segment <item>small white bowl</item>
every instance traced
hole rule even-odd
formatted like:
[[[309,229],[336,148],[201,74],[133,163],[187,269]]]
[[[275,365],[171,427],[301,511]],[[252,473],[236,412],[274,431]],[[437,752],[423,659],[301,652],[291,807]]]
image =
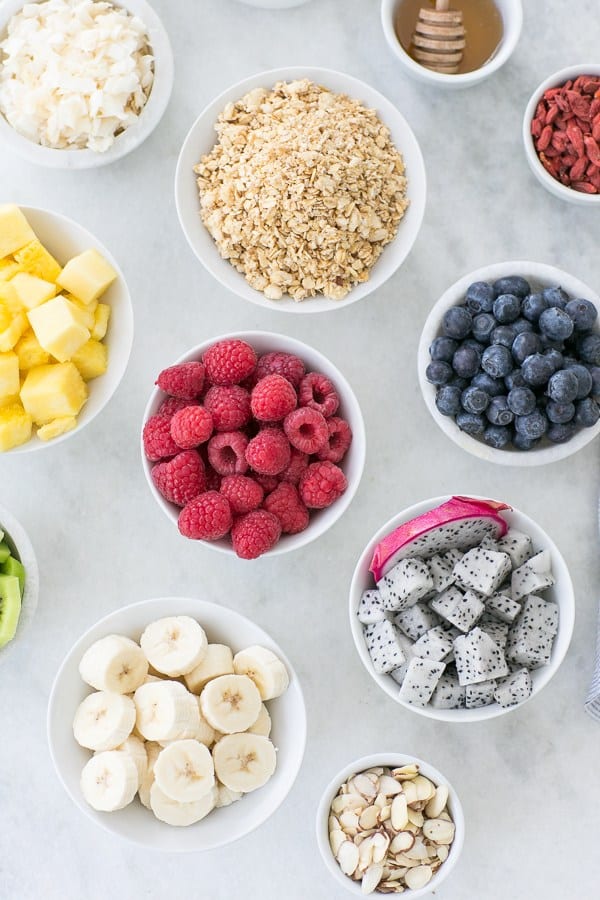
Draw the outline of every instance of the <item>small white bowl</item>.
[[[404,889],[404,897],[408,900],[415,900],[436,891],[455,867],[462,852],[465,834],[465,823],[463,810],[457,793],[442,773],[429,764],[409,754],[394,752],[369,755],[356,760],[345,767],[330,781],[322,796],[318,809],[316,821],[317,842],[325,865],[336,880],[351,893],[358,897],[364,897],[360,882],[356,882],[343,873],[330,848],[328,823],[331,804],[341,786],[353,775],[370,768],[383,766],[392,768],[414,763],[419,766],[420,773],[436,785],[445,784],[449,789],[448,809],[455,825],[455,836],[447,859],[439,868],[430,881],[424,888],[417,890]],[[382,896],[376,891],[371,896]]]
[[[436,387],[428,382],[425,373],[430,360],[429,347],[434,338],[440,335],[443,315],[450,308],[462,302],[469,284],[478,281],[492,281],[510,275],[522,275],[535,287],[561,286],[571,297],[588,299],[600,309],[600,298],[594,290],[577,278],[553,266],[529,261],[512,261],[493,264],[476,270],[464,276],[448,288],[430,311],[421,335],[418,351],[418,374],[420,386],[427,408],[442,431],[460,447],[475,456],[500,465],[526,467],[548,464],[569,457],[590,443],[600,432],[600,420],[594,427],[582,428],[565,444],[552,444],[547,441],[529,451],[521,451],[512,447],[500,450],[490,447],[478,438],[461,431],[452,417],[442,415],[435,405]],[[598,323],[594,330],[600,330]]]
[[[295,671],[280,647],[258,626],[232,609],[205,600],[173,597],[151,599],[119,609],[100,620],[78,639],[66,656],[54,680],[48,705],[47,728],[50,751],[59,778],[74,803],[93,821],[114,835],[149,849],[176,852],[193,852],[209,850],[232,843],[255,829],[274,813],[290,791],[301,765],[306,741],[306,714],[302,691]],[[204,820],[186,828],[172,827],[160,821],[136,799],[125,809],[112,813],[95,812],[85,801],[80,789],[81,772],[91,753],[78,745],[73,736],[72,724],[75,711],[90,690],[79,675],[78,666],[83,653],[95,641],[109,634],[123,634],[137,641],[145,627],[154,620],[170,615],[187,615],[197,619],[205,630],[210,641],[227,643],[235,651],[251,645],[262,645],[276,653],[286,665],[291,682],[285,693],[268,704],[273,719],[271,738],[278,750],[276,771],[267,784],[228,807],[215,810]]]
[[[538,156],[531,133],[531,124],[538,104],[546,90],[553,87],[559,87],[569,80],[574,79],[581,75],[592,75],[600,77],[600,64],[596,63],[573,65],[562,69],[551,75],[539,85],[533,93],[527,105],[524,116],[522,131],[526,158],[530,168],[540,183],[551,193],[558,198],[577,205],[589,207],[600,207],[600,194],[587,194],[579,192],[563,184],[552,176],[543,166]]]
[[[337,367],[318,351],[306,344],[285,335],[259,331],[249,332],[238,332],[214,337],[193,348],[169,365],[173,365],[200,359],[206,350],[219,341],[229,339],[242,339],[252,345],[259,355],[273,351],[280,351],[297,355],[305,362],[307,372],[320,372],[331,380],[336,388],[340,399],[339,415],[349,422],[353,436],[351,445],[340,466],[349,482],[343,495],[328,508],[320,510],[311,510],[309,526],[303,531],[292,535],[284,534],[273,549],[264,554],[260,558],[279,555],[300,548],[317,539],[341,517],[350,504],[358,488],[364,467],[366,451],[366,439],[364,422],[358,401],[350,385]],[[146,458],[141,440],[142,463],[147,482],[156,501],[176,527],[180,508],[165,500],[156,488],[151,476],[152,464]],[[155,414],[167,395],[156,387],[152,392],[144,413],[144,423]],[[224,538],[217,541],[200,543],[217,550],[235,556],[230,540]]]
[[[444,89],[462,89],[480,83],[502,67],[514,52],[519,40],[523,23],[523,10],[521,0],[494,0],[503,20],[504,31],[502,39],[496,51],[487,63],[472,72],[450,75],[432,71],[418,63],[405,51],[395,31],[395,21],[396,11],[402,0],[381,0],[381,20],[384,33],[388,44],[408,75],[424,83]]]
[[[398,269],[410,252],[420,229],[424,213],[426,196],[426,179],[423,158],[417,141],[408,123],[392,103],[367,84],[346,74],[323,68],[293,67],[261,72],[230,87],[207,106],[190,129],[179,156],[175,179],[175,198],[180,223],[190,247],[209,272],[222,284],[240,297],[266,309],[294,313],[316,313],[344,308],[376,290]],[[336,92],[346,94],[376,110],[384,124],[389,128],[393,142],[403,156],[406,169],[408,207],[393,241],[387,246],[371,271],[369,281],[354,287],[344,299],[337,301],[319,295],[299,302],[287,296],[277,301],[268,300],[263,294],[250,286],[244,277],[226,260],[221,257],[214,241],[202,222],[199,213],[199,197],[193,168],[205,154],[210,152],[216,141],[215,122],[226,105],[239,99],[252,89],[259,87],[270,89],[279,81],[291,81],[307,78]]]
[[[129,291],[122,272],[112,254],[89,232],[80,225],[67,217],[51,211],[32,207],[20,206],[22,211],[41,242],[62,266],[72,257],[90,248],[95,248],[105,257],[119,275],[101,298],[101,302],[107,303],[112,309],[105,342],[108,348],[108,367],[105,374],[88,382],[89,397],[77,418],[77,424],[74,429],[49,441],[43,442],[34,434],[29,441],[0,455],[25,453],[50,448],[76,435],[101,412],[117,389],[126,370],[132,346],[134,329],[133,312]]]
[[[23,527],[14,516],[5,507],[0,507],[0,528],[4,533],[4,540],[8,545],[13,556],[21,562],[25,569],[25,585],[22,599],[21,610],[16,633],[11,641],[0,648],[0,665],[4,662],[11,650],[22,642],[23,636],[32,621],[37,607],[39,592],[39,572],[35,554],[28,536]]]
[[[137,120],[116,138],[112,146],[105,152],[101,153],[86,149],[58,149],[41,146],[18,132],[8,122],[0,113],[0,138],[8,147],[30,163],[50,168],[78,170],[100,167],[116,161],[133,151],[147,139],[159,123],[167,107],[172,91],[174,76],[173,56],[167,32],[153,8],[144,0],[117,0],[116,5],[139,17],[145,25],[154,57],[154,80],[149,97]],[[0,42],[5,38],[9,21],[25,5],[23,0],[3,0],[0,11]]]
[[[491,719],[521,708],[523,704],[505,709],[496,703],[477,709],[438,709],[431,706],[421,707],[405,703],[399,696],[399,685],[388,675],[381,675],[375,672],[364,640],[363,627],[357,617],[358,605],[363,591],[375,587],[373,576],[369,570],[375,548],[382,539],[400,525],[432,509],[449,500],[450,496],[441,496],[419,502],[391,518],[372,538],[358,560],[352,579],[349,600],[350,625],[355,645],[363,665],[374,680],[388,696],[405,708],[428,718],[454,723],[471,722]],[[555,585],[544,592],[544,597],[557,603],[559,610],[559,624],[549,664],[531,672],[533,687],[529,700],[538,694],[548,683],[556,673],[566,655],[573,633],[575,614],[575,604],[573,587],[567,564],[553,540],[537,523],[522,512],[514,508],[500,512],[510,526],[529,535],[536,551],[550,550],[552,562],[552,571],[556,581]],[[478,500],[483,498],[464,494]]]

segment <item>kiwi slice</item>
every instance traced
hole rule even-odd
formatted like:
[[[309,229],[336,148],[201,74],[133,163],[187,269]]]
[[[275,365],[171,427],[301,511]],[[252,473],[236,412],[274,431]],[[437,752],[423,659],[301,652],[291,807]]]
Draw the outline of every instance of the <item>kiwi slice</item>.
[[[0,564],[4,563],[10,557],[11,553],[10,549],[7,543],[3,539],[0,543]]]
[[[5,562],[0,563],[0,573],[18,577],[21,595],[23,595],[25,583],[25,569],[21,562],[11,555]]]
[[[4,646],[14,637],[17,627],[21,609],[21,594],[18,577],[14,575],[0,574],[0,647]]]

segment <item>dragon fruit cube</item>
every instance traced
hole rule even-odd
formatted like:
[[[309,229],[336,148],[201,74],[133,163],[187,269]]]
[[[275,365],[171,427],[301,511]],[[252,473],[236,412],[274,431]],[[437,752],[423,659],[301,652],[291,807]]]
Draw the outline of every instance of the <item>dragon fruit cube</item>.
[[[470,684],[465,687],[465,707],[471,709],[480,708],[494,703],[494,693],[497,683],[495,679],[474,684]]]
[[[546,665],[550,660],[553,642],[558,629],[558,620],[559,614],[557,604],[535,595],[530,595],[525,600],[522,611],[509,631],[506,653],[508,659],[513,662],[533,668]]]
[[[433,589],[438,594],[443,592],[449,588],[454,582],[454,578],[452,572],[454,564],[450,564],[439,555],[434,555],[428,562],[430,571],[433,581]]]
[[[497,549],[508,554],[511,559],[512,567],[517,568],[521,566],[533,555],[533,550],[531,538],[527,535],[514,529],[510,529],[497,543]]]
[[[360,622],[364,624],[373,624],[377,622],[382,621],[387,617],[383,608],[381,597],[378,590],[366,590],[363,593],[359,602],[357,616]]]
[[[444,660],[453,649],[453,640],[444,627],[439,625],[428,631],[423,635],[413,644],[412,649],[413,655],[423,658],[430,659],[437,662]]]
[[[549,550],[544,550],[529,559],[512,573],[511,584],[512,599],[517,602],[527,595],[536,593],[553,585],[555,581],[551,571],[551,556]]]
[[[509,624],[514,621],[521,611],[521,606],[509,596],[501,592],[497,592],[485,600],[486,610],[501,621]]]
[[[508,674],[508,666],[502,649],[480,627],[476,627],[467,634],[454,639],[454,648],[455,660],[460,686],[479,683],[484,681],[502,677]]]
[[[433,581],[427,563],[417,558],[403,559],[396,565],[378,582],[377,587],[382,598],[382,602],[384,610],[399,611],[409,608],[429,593],[433,588]]]
[[[454,567],[453,574],[458,584],[488,597],[492,595],[512,569],[510,558],[506,553],[476,547],[466,552],[462,558]]]
[[[399,667],[406,661],[399,638],[399,633],[393,624],[389,620],[384,620],[366,627],[364,632],[365,642],[375,670],[378,674],[386,674]]]
[[[399,629],[410,639],[416,641],[424,634],[439,623],[439,617],[423,603],[419,602],[418,603],[399,613],[394,616],[394,622]]]
[[[432,695],[430,702],[431,706],[438,709],[453,709],[460,708],[465,706],[465,687],[460,686],[456,672],[453,668],[447,668],[442,674]]]
[[[489,635],[496,644],[502,648],[506,648],[509,630],[509,625],[505,622],[503,622],[486,612],[481,618],[478,623],[478,627]]]
[[[448,615],[452,613],[463,596],[462,592],[457,587],[453,586],[440,595],[429,601],[429,605],[432,610],[445,620],[447,620]]]
[[[502,707],[507,708],[523,702],[531,695],[532,689],[532,683],[530,673],[525,667],[513,673],[512,673],[498,684],[494,693],[494,698]]]
[[[485,610],[484,604],[479,596],[473,591],[467,590],[464,595],[461,595],[452,611],[446,615],[446,620],[451,624],[464,633],[468,632],[475,624],[479,619]]]
[[[407,703],[424,707],[429,702],[434,691],[445,668],[445,663],[413,657],[410,661],[399,692],[400,699]]]

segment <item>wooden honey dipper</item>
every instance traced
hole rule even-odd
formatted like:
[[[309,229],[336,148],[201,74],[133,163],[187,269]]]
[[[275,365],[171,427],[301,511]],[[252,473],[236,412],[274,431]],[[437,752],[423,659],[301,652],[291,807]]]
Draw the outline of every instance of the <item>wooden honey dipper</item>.
[[[427,68],[440,73],[454,74],[458,72],[466,43],[462,12],[448,8],[450,0],[436,0],[436,9],[421,8],[412,39],[412,54],[415,60]]]

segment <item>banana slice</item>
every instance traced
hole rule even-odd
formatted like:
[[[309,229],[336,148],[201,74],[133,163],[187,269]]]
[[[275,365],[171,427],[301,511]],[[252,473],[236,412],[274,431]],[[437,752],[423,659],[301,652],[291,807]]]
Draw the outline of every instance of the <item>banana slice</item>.
[[[232,650],[227,646],[220,644],[208,644],[205,656],[201,663],[183,677],[189,690],[196,694],[200,694],[201,690],[210,680],[225,674],[234,674]]]
[[[246,793],[261,787],[271,778],[276,766],[276,754],[274,746],[268,738],[259,735],[245,733],[225,735],[213,748],[213,760],[218,780],[232,791]]]
[[[224,785],[217,781],[215,788],[215,808],[219,808],[228,806],[242,798],[243,794],[240,792],[232,791]]]
[[[289,678],[286,668],[279,658],[271,651],[266,648],[258,646],[251,646],[237,653],[232,660],[235,673],[239,675],[246,675],[254,681],[260,693],[262,700],[268,700],[280,696],[287,688],[289,684]]]
[[[139,785],[138,792],[139,798],[142,804],[149,809],[151,809],[150,798],[150,792],[151,788],[154,783],[154,766],[157,758],[162,749],[158,743],[154,742],[145,742],[145,749],[147,756],[147,765],[145,774]]]
[[[246,730],[249,733],[261,735],[265,737],[269,737],[271,730],[272,724],[270,715],[266,706],[262,704],[261,710],[257,719],[251,727]]]
[[[252,725],[258,717],[261,707],[261,699],[258,689],[251,679],[244,675],[224,675],[211,680],[204,688],[200,696],[200,708],[205,718],[213,728],[226,734],[244,731]]]
[[[141,648],[152,667],[159,673],[175,677],[189,673],[200,664],[206,653],[208,643],[205,632],[195,620],[187,616],[162,618],[147,626],[140,639]]]
[[[163,679],[157,676],[151,674],[147,674],[142,683],[143,684],[147,684],[159,682],[165,679]]]
[[[143,685],[137,689],[134,695],[134,702],[137,713],[135,722],[137,730],[147,741],[167,741],[194,736],[199,728],[199,713],[196,699],[180,682],[160,681]]]
[[[169,825],[178,826],[187,826],[201,820],[214,809],[215,799],[213,790],[196,802],[180,803],[173,800],[163,793],[155,781],[150,790],[150,804],[155,817]]]
[[[122,752],[128,754],[136,766],[138,773],[139,784],[145,779],[148,763],[147,753],[144,741],[138,737],[132,734],[127,739],[123,744],[116,748],[116,752]]]
[[[128,638],[120,635],[110,635],[93,643],[84,654],[79,665],[79,671],[83,680],[97,690],[127,694],[136,690],[143,682],[148,672],[148,662],[140,646]]]
[[[131,733],[136,721],[136,708],[132,699],[122,694],[100,691],[87,696],[76,711],[73,724],[74,739],[82,746],[95,751],[113,750],[124,742]]]
[[[215,782],[214,775],[214,767],[211,754],[207,747],[195,740],[182,740],[174,742],[162,750],[154,766],[154,779],[163,793],[172,800],[182,803],[189,803],[197,801],[213,790]]]
[[[199,727],[195,736],[198,741],[208,747],[212,746],[216,739],[216,733],[205,718],[202,713],[200,702],[200,696],[195,697],[198,705],[199,715]]]
[[[110,812],[124,808],[132,801],[138,788],[139,781],[137,768],[129,753],[112,750],[99,753],[89,759],[82,772],[80,783],[83,796],[91,807],[97,810]]]

